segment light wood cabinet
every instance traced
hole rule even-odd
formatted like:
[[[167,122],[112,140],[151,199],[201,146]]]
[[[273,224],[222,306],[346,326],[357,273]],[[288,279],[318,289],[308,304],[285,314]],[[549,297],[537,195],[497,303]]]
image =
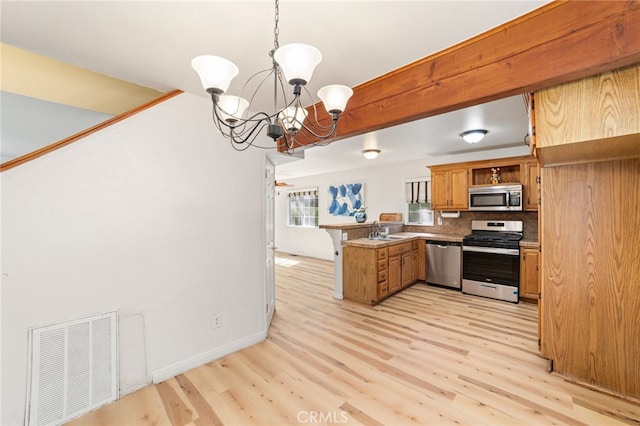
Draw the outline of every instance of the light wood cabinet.
[[[367,304],[374,304],[412,284],[417,280],[418,273],[416,260],[418,256],[419,241],[409,241],[396,243],[383,248],[372,248],[346,245],[343,249],[343,298]]]
[[[417,245],[417,263],[416,268],[417,276],[417,280],[426,281],[426,245],[424,241],[420,240],[421,241],[416,241]]]
[[[522,249],[520,254],[521,258],[520,267],[520,297],[531,301],[533,300],[537,300],[540,292],[540,279],[539,266],[540,254],[538,249]]]
[[[387,296],[388,292],[388,259],[387,248],[368,248],[349,246],[343,247],[343,295],[345,299],[356,301],[369,304],[373,304]]]
[[[523,167],[525,171],[524,175],[523,186],[524,198],[523,203],[523,209],[529,211],[537,211],[539,207],[540,195],[540,169],[537,161],[530,161],[523,164]]]
[[[399,255],[389,257],[389,293],[391,294],[396,292],[402,288],[401,280],[402,272],[401,259],[400,255]]]
[[[418,270],[419,266],[418,262],[419,254],[419,241],[413,241],[412,243],[411,260],[412,264],[411,271],[411,283],[415,283],[418,279]]]
[[[482,186],[491,184],[492,168],[499,168],[501,183],[508,184],[522,184],[524,193],[523,210],[537,211],[539,207],[540,176],[537,158],[530,156],[516,157],[451,164],[430,167],[431,173],[432,205],[433,210],[468,210],[468,187],[473,186]]]
[[[535,117],[537,153],[542,165],[561,165],[636,157],[640,156],[640,145],[638,141],[640,134],[640,63],[614,70],[535,92]]]
[[[413,250],[409,252],[405,253],[401,256],[401,287],[404,288],[414,283],[415,281]]]
[[[377,300],[381,300],[389,294],[388,283],[388,253],[386,248],[381,249],[376,250],[377,255],[376,256],[378,260],[377,267],[377,292],[376,294]]]
[[[432,169],[432,178],[431,182],[432,188],[432,208],[435,210],[465,210],[468,206],[468,168],[462,168],[442,169],[436,170]]]
[[[566,375],[575,380],[616,392],[635,399],[640,398],[640,384],[637,367],[640,363],[638,320],[640,309],[640,270],[637,265],[640,257],[640,230],[638,223],[640,190],[640,64],[536,92],[535,104],[537,147],[543,185],[541,189],[541,295],[539,303],[539,317],[541,321],[541,353],[551,360],[554,372]]]
[[[640,269],[637,264],[640,257],[640,229],[638,223],[640,200],[640,159],[626,159],[556,167],[543,167],[542,214],[542,279],[540,307],[542,322],[542,355],[553,360],[554,371],[574,377],[581,381],[613,390],[634,398],[640,398],[640,382],[637,368],[640,364],[640,336],[638,321],[640,309]]]
[[[415,282],[415,278],[417,274],[414,269],[413,252],[413,246],[412,242],[402,242],[391,246],[388,248],[389,256],[389,292],[390,294],[408,286],[409,285]]]

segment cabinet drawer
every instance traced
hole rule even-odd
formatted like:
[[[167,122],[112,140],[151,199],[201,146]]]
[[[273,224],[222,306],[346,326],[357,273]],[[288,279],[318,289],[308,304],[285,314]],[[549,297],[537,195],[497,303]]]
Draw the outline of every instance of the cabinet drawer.
[[[419,245],[420,241],[417,240],[412,242],[412,249],[417,250]]]
[[[377,286],[377,295],[378,299],[380,299],[388,295],[388,282],[386,281],[382,281],[384,282],[379,282]]]
[[[377,269],[379,272],[387,269],[387,259],[382,259],[384,260],[378,260],[378,265]]]
[[[387,258],[387,249],[385,248],[383,249],[378,249],[377,252],[377,256],[378,260],[388,259]]]
[[[378,283],[382,282],[387,280],[387,271],[385,270],[383,271],[379,271],[378,274]]]
[[[393,245],[389,247],[388,248],[388,255],[391,256],[397,255],[402,253],[407,252],[412,250],[412,246],[411,242],[405,242],[407,243],[402,243]]]

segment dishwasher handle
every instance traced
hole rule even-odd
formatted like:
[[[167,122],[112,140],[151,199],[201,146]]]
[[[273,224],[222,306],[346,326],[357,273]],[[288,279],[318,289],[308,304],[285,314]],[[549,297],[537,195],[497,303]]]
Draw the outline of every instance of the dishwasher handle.
[[[428,245],[433,245],[438,247],[439,248],[457,247],[461,247],[462,243],[461,242],[449,241],[445,241],[427,240],[426,243]]]

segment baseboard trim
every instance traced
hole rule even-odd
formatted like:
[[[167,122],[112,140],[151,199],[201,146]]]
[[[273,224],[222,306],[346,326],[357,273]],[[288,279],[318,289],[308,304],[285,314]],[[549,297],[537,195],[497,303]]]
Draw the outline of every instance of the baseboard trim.
[[[267,329],[245,337],[241,339],[222,346],[185,360],[179,362],[152,373],[152,382],[156,384],[217,359],[229,354],[265,340],[267,336]]]

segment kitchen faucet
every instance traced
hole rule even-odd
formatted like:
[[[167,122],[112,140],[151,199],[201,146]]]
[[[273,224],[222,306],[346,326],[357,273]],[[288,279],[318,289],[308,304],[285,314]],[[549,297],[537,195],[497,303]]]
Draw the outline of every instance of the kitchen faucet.
[[[371,238],[378,236],[379,230],[380,225],[378,221],[374,221],[372,225],[372,232],[370,235]],[[378,231],[376,231],[376,226],[378,229]]]

